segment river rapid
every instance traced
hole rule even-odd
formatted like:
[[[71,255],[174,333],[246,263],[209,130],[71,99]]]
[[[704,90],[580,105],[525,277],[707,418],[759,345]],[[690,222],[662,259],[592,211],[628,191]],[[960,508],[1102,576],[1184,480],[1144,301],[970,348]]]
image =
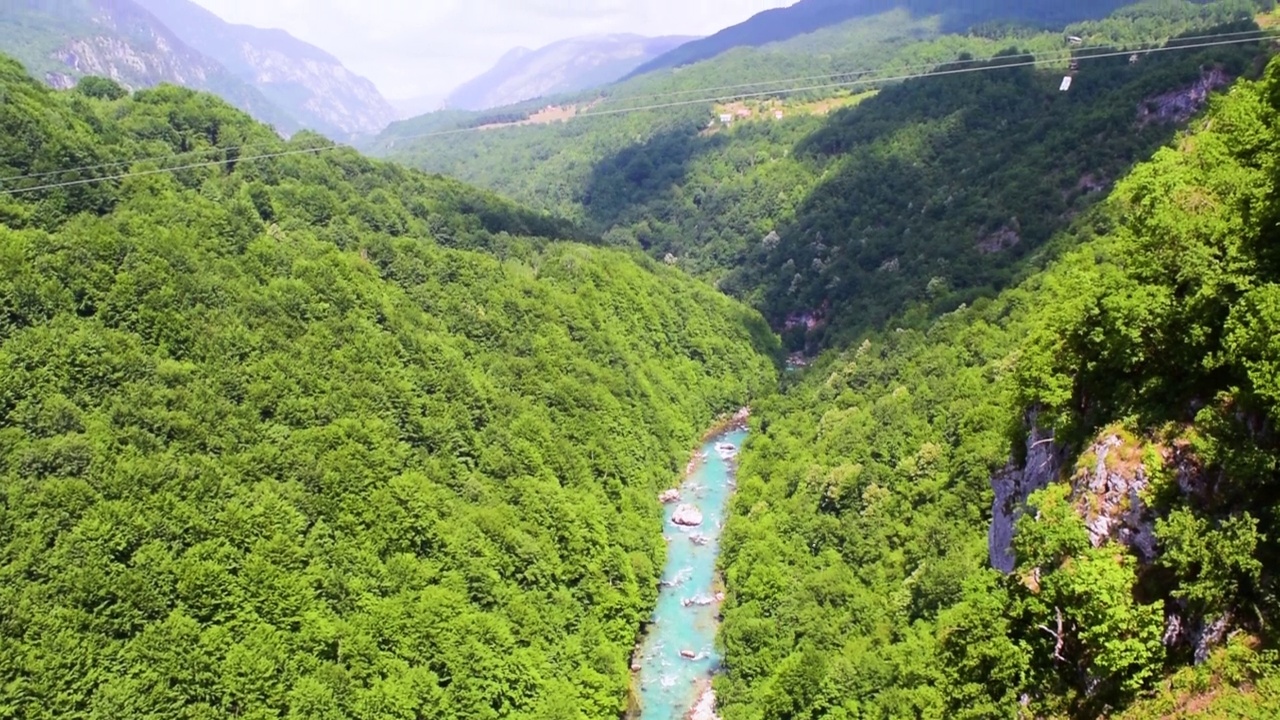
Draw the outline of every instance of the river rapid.
[[[641,720],[710,720],[713,701],[709,683],[721,660],[714,647],[719,621],[719,605],[723,598],[716,573],[721,531],[735,483],[736,454],[746,437],[746,430],[736,429],[715,436],[703,445],[680,489],[680,500],[664,505],[664,534],[669,548],[658,600],[646,635],[633,661],[635,692],[638,708],[629,716]],[[702,515],[698,526],[679,525],[675,520],[690,521],[689,505]]]

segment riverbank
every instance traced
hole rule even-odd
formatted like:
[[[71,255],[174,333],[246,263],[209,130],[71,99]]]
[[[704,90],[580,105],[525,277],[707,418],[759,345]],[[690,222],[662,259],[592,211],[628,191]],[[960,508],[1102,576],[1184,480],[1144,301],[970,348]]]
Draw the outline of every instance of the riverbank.
[[[687,716],[687,720],[721,720],[715,711],[716,696],[710,685],[710,681],[707,681],[700,694],[697,702],[694,707]]]
[[[748,430],[750,415],[750,407],[744,407],[731,414],[727,413],[717,418],[706,433],[702,436],[701,441],[704,445],[724,435],[735,432],[744,432]]]

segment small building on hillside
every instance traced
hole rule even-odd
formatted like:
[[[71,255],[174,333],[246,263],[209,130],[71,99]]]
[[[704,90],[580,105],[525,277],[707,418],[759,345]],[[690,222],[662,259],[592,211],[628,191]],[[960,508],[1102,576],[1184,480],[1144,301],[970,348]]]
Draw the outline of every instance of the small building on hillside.
[[[781,110],[775,110],[774,115],[775,120],[781,120],[784,116],[784,112]]]
[[[731,123],[733,119],[733,115],[728,113],[722,113],[720,116],[720,122],[727,125]]]

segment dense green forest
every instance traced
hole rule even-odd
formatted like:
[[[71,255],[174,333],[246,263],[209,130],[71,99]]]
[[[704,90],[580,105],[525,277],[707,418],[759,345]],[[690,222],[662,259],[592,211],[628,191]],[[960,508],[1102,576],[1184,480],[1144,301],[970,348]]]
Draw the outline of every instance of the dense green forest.
[[[774,387],[777,341],[758,314],[643,255],[564,242],[571,226],[452,181],[369,160],[306,134],[286,142],[213,97],[167,86],[130,95],[105,79],[59,94],[37,85],[12,61],[0,59],[0,718],[453,718],[611,718],[625,706],[630,649],[655,597],[664,550],[657,499],[713,416]],[[80,178],[131,176],[73,185]]]
[[[958,2],[951,0],[801,0],[791,5],[759,13],[746,21],[705,38],[687,43],[641,66],[633,74],[638,75],[665,68],[679,67],[714,58],[735,48],[765,46],[832,27],[897,10],[919,17],[932,17],[947,32],[963,31],[972,26],[990,22],[1016,22],[1039,26],[1054,27],[1085,19],[1102,16],[1125,4],[1127,0],[1084,0],[1068,3],[1057,0],[989,0]]]
[[[1280,554],[1280,439],[1274,430],[1280,417],[1280,263],[1275,236],[1280,207],[1280,62],[1271,63],[1262,82],[1240,82],[1185,134],[1119,182],[1113,195],[1075,222],[1058,259],[1014,288],[941,317],[923,330],[889,327],[856,346],[829,356],[781,394],[755,408],[722,558],[729,593],[721,639],[729,672],[717,682],[725,720],[768,718],[1273,717],[1280,713],[1280,661],[1275,642]],[[992,485],[1038,473],[1056,481],[1031,495],[1011,543],[1017,562],[1008,576],[991,568]]]
[[[1013,283],[1052,236],[1088,207],[1128,168],[1167,141],[1190,113],[1186,101],[1240,76],[1256,75],[1265,52],[1256,45],[1213,47],[1082,61],[1071,92],[1058,92],[1066,65],[1062,35],[1005,25],[938,37],[936,27],[901,12],[800,37],[762,51],[739,51],[671,73],[654,73],[606,90],[610,96],[583,117],[564,124],[499,129],[411,140],[412,125],[387,131],[381,149],[402,162],[459,177],[577,220],[612,244],[638,248],[707,279],[760,309],[778,330],[794,321],[786,340],[792,348],[838,347],[906,310],[929,318]],[[708,103],[590,117],[647,102],[641,88],[669,101],[706,95],[670,95],[757,78],[794,77],[861,68],[875,70],[866,80],[900,74],[903,67],[937,67],[948,72],[1027,61],[1023,53],[1061,59],[1062,67],[1021,67],[919,79],[897,84],[828,117],[811,112],[813,97],[753,98],[743,104],[755,117],[726,128],[707,128],[716,111]],[[1154,39],[1256,29],[1253,17],[1261,5],[1247,0],[1204,3],[1158,0],[1068,27],[1090,47],[1135,47]],[[461,119],[440,117],[426,131],[458,126]]]
[[[1280,513],[1280,65],[1261,44],[1083,60],[1070,93],[1057,90],[1064,68],[1012,68],[875,84],[830,117],[812,110],[830,91],[744,104],[759,117],[781,107],[785,118],[712,126],[710,103],[415,140],[408,136],[527,118],[539,105],[432,116],[393,128],[381,149],[424,168],[449,171],[515,198],[360,155],[305,132],[287,141],[213,97],[167,86],[131,94],[106,79],[54,93],[0,58],[0,718],[616,719],[628,705],[630,650],[655,601],[665,550],[656,495],[684,468],[691,445],[719,413],[752,402],[751,426],[722,543],[724,672],[714,679],[724,720],[1261,717],[1280,716]],[[753,75],[928,65],[968,70],[1062,51],[1062,35],[1004,23],[944,36],[942,23],[895,12],[571,98],[604,110]],[[1251,29],[1262,2],[1157,0],[1067,28],[1091,46],[1130,48],[1152,39]],[[783,338],[791,347],[832,348],[806,370],[778,378],[781,343],[761,314],[726,293],[761,308],[776,325],[814,320]]]

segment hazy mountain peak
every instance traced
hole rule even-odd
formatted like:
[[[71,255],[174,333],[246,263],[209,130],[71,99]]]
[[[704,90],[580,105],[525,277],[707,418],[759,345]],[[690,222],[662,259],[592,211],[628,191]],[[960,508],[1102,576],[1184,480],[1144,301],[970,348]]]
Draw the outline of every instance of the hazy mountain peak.
[[[289,114],[267,99],[264,94],[214,59],[194,49],[143,6],[130,0],[81,0],[77,2],[0,2],[0,50],[12,53],[23,62],[30,73],[56,88],[73,87],[81,76],[94,75],[112,78],[129,89],[141,89],[165,82],[213,92],[284,133],[294,132],[302,126]]]
[[[558,41],[536,50],[515,48],[503,55],[492,69],[459,87],[447,98],[446,106],[457,109],[480,110],[516,103],[537,97],[575,91],[612,82],[626,75],[640,65],[695,38],[682,36],[648,37],[633,34],[621,33],[579,36]]]
[[[396,112],[371,81],[348,70],[333,55],[280,29],[265,29],[226,22],[211,12],[189,0],[134,0],[155,15],[186,43],[223,64],[239,76],[256,86],[269,98],[308,126],[338,136],[376,133],[395,119]]]

